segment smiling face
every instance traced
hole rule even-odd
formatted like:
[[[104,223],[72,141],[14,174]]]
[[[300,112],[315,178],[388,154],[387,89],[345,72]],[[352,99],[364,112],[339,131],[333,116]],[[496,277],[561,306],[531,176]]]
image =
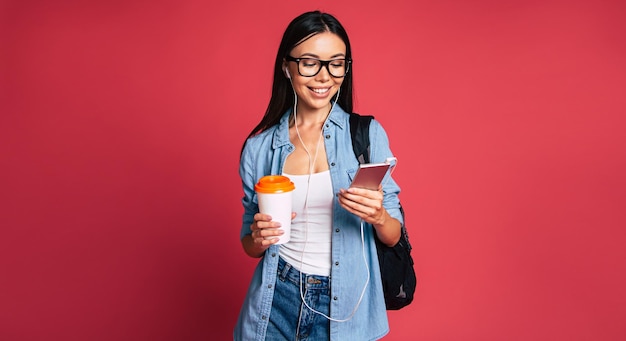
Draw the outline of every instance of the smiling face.
[[[311,112],[327,115],[331,107],[331,100],[340,88],[344,78],[338,78],[330,75],[326,66],[322,66],[320,71],[314,76],[310,77],[301,76],[298,70],[298,62],[292,61],[285,61],[285,66],[290,74],[293,87],[298,97],[298,102],[297,107],[298,113],[303,112]],[[329,60],[342,59],[346,58],[346,46],[342,39],[336,34],[329,32],[324,32],[315,35],[304,41],[291,50],[289,56],[296,58],[313,58],[321,60]],[[336,70],[338,64],[332,62],[327,66],[332,70]],[[301,65],[301,70],[305,72],[306,65]]]

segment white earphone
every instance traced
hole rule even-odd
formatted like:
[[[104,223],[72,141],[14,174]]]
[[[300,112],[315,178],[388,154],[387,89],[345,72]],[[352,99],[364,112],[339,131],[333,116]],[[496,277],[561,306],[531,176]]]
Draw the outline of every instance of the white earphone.
[[[284,67],[284,70],[286,78],[291,79],[291,76],[289,71],[287,67]]]

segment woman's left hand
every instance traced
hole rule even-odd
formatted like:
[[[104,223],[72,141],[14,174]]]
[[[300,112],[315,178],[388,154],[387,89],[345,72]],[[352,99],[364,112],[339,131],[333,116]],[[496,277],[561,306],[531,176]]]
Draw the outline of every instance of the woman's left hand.
[[[382,187],[379,187],[379,190],[372,190],[352,187],[347,189],[340,189],[338,196],[340,205],[345,209],[361,218],[365,222],[376,225],[380,225],[384,224],[386,215],[382,202],[383,202],[383,196]]]

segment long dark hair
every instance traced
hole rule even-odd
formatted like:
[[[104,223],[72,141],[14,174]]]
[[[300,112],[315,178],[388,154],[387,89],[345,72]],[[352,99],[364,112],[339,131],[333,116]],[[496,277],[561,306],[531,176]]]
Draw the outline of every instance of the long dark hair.
[[[304,13],[293,19],[286,29],[282,38],[275,61],[271,99],[262,119],[250,133],[248,138],[277,124],[284,113],[294,105],[293,92],[289,81],[283,73],[283,62],[292,49],[305,40],[319,33],[330,32],[339,36],[346,45],[346,59],[352,60],[351,48],[348,36],[344,28],[336,18],[329,14],[318,11]],[[344,78],[337,103],[347,112],[353,112],[352,66]]]

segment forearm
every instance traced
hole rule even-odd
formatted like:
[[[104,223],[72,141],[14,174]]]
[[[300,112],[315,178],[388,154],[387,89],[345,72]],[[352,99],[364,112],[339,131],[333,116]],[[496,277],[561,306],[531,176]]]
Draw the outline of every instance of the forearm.
[[[262,257],[265,251],[269,246],[264,245],[257,243],[255,243],[253,239],[251,234],[249,234],[244,236],[241,240],[243,248],[247,255],[254,258],[258,258]]]
[[[385,210],[382,218],[379,223],[373,224],[377,234],[378,238],[382,243],[391,247],[397,244],[400,239],[401,235],[401,225],[400,221],[390,216],[388,212]]]

